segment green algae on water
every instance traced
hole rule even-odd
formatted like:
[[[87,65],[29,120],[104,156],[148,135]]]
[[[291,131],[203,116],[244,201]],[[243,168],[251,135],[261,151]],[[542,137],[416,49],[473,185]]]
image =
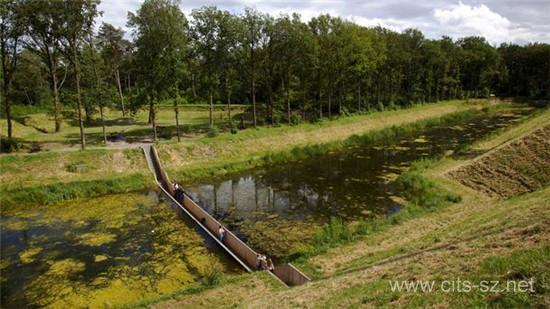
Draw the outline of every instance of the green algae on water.
[[[209,274],[208,269],[219,269],[221,273],[235,272],[235,265],[229,264],[218,255],[210,253],[204,245],[204,240],[191,225],[182,220],[166,205],[158,202],[156,195],[132,193],[89,199],[81,199],[49,206],[11,210],[7,217],[2,216],[2,304],[8,307],[85,308],[119,307],[139,302],[143,299],[173,292],[200,281]],[[6,222],[16,227],[23,227],[19,222],[26,222],[23,230],[18,228],[4,229]],[[13,244],[5,241],[17,239]]]

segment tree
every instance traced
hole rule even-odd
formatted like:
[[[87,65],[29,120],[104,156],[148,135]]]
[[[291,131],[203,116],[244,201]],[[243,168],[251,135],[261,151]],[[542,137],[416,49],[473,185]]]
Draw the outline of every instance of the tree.
[[[157,140],[155,103],[171,94],[176,96],[174,108],[179,141],[178,98],[179,93],[178,82],[185,68],[186,46],[186,32],[187,22],[184,15],[179,8],[179,1],[171,0],[146,0],[135,14],[129,13],[129,26],[134,27],[134,33],[137,37],[135,43],[137,49],[136,58],[136,63],[138,67],[139,76],[149,99],[149,104],[153,130],[153,139]]]
[[[210,108],[209,119],[210,127],[213,127],[213,100],[214,92],[220,84],[221,73],[224,72],[226,62],[229,61],[235,44],[235,24],[233,16],[228,12],[217,9],[216,7],[211,6],[193,10],[191,14],[193,18],[192,29],[193,44],[198,58],[199,64],[206,81]]]
[[[243,45],[246,46],[247,54],[246,52],[247,57],[246,57],[248,65],[248,73],[250,80],[250,92],[253,108],[253,126],[257,127],[256,100],[256,77],[258,61],[258,50],[265,18],[261,13],[254,9],[246,8],[245,13],[242,17],[242,21],[245,29],[245,34],[243,37]]]
[[[106,64],[98,49],[99,42],[91,34],[87,40],[87,44],[82,47],[82,51],[81,70],[83,74],[82,83],[84,86],[83,97],[87,106],[91,106],[93,108],[99,108],[102,129],[103,143],[107,144],[107,136],[106,134],[104,108],[111,106],[111,102],[115,96],[115,92],[111,81],[112,71],[109,65]]]
[[[80,48],[83,41],[91,33],[95,17],[98,13],[97,8],[98,2],[94,0],[67,0],[63,2],[63,13],[65,16],[62,31],[62,37],[65,49],[66,56],[72,64],[73,70],[73,75],[75,84],[78,120],[79,125],[81,149],[84,150],[86,146],[84,127],[82,116],[82,103],[80,81],[81,77],[79,57]]]
[[[13,80],[17,67],[21,43],[21,39],[23,32],[18,10],[19,2],[16,1],[8,2],[1,1],[0,6],[0,53],[2,64],[2,77],[3,81],[2,86],[2,94],[0,97],[1,101],[3,98],[7,122],[7,126],[8,138],[13,138],[13,132],[10,96]]]
[[[67,74],[67,66],[63,64],[64,70],[63,77],[60,78],[61,43],[63,34],[61,27],[65,24],[64,2],[53,0],[23,0],[20,9],[22,21],[25,27],[25,35],[29,39],[25,41],[25,46],[39,56],[44,64],[48,74],[51,88],[55,123],[55,132],[59,132],[61,128],[61,109],[59,97],[59,91],[63,85]]]
[[[120,68],[127,48],[129,44],[124,38],[124,32],[122,29],[114,27],[113,25],[107,23],[103,23],[99,31],[98,36],[102,49],[102,54],[105,62],[109,64],[110,69],[117,87],[123,117],[127,116],[126,115],[124,100],[122,89],[120,73]]]
[[[461,48],[461,82],[464,88],[467,92],[467,96],[479,96],[488,97],[491,91],[493,84],[493,80],[498,73],[498,69],[499,56],[496,50],[482,37],[467,37],[459,40],[457,43]]]

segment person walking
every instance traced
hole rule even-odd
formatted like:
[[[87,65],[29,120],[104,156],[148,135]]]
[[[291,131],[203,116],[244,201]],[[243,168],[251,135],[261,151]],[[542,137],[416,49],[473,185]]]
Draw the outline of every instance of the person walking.
[[[256,270],[260,270],[261,268],[262,260],[262,256],[259,254],[257,254],[256,259]]]
[[[225,232],[225,230],[220,224],[218,232],[219,234],[219,238],[221,242],[223,242],[225,237],[226,230]]]
[[[273,271],[274,270],[274,266],[273,262],[271,258],[270,258],[268,259],[267,260],[267,268],[269,271]]]

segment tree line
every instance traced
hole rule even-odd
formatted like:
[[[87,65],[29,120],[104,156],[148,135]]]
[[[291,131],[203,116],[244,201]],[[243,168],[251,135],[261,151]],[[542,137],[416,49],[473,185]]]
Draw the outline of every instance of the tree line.
[[[7,137],[13,137],[11,107],[15,104],[34,105],[47,101],[53,108],[55,132],[60,131],[63,117],[62,106],[71,106],[80,128],[81,144],[85,148],[85,124],[93,121],[93,115],[98,113],[104,124],[104,108],[119,109],[122,117],[127,117],[140,108],[148,108],[154,139],[157,140],[156,111],[160,102],[173,104],[176,135],[180,140],[179,105],[188,102],[208,103],[210,110],[210,127],[215,125],[212,113],[215,104],[225,104],[231,122],[231,102],[249,105],[247,116],[253,126],[297,122],[377,109],[443,100],[487,97],[491,95],[550,98],[550,45],[539,43],[525,45],[503,44],[494,48],[482,37],[427,39],[419,30],[413,29],[397,32],[380,27],[365,27],[343,19],[325,14],[304,22],[298,14],[273,16],[248,7],[239,15],[211,6],[205,6],[194,10],[186,17],[177,0],[145,0],[137,11],[128,13],[129,34],[107,23],[96,26],[99,0],[12,0],[1,2],[0,36],[2,63],[2,111],[8,123]]]

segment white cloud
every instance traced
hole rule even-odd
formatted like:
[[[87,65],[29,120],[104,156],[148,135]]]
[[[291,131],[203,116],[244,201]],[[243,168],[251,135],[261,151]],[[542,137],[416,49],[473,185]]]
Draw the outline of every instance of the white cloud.
[[[461,2],[456,5],[452,5],[447,9],[433,9],[433,16],[438,23],[445,28],[443,31],[454,37],[460,37],[474,35],[484,36],[488,41],[494,44],[501,42],[514,41],[517,35],[523,31],[506,18],[493,11],[484,4],[477,6],[466,5]]]
[[[412,27],[412,24],[403,21],[392,18],[368,18],[361,16],[349,15],[346,19],[354,22],[359,25],[367,27],[375,27],[380,26],[384,28],[390,29],[390,30],[399,32],[411,27]]]
[[[365,26],[381,26],[396,31],[401,31],[408,28],[418,28],[429,38],[438,38],[445,35],[457,38],[473,35],[484,36],[494,45],[504,42],[511,42],[523,44],[536,41],[550,43],[550,25],[547,21],[546,14],[550,9],[550,0],[522,1],[480,0],[463,0],[466,4],[452,0],[417,0],[413,1],[395,0],[278,0],[182,0],[181,7],[188,17],[192,9],[205,5],[214,5],[238,14],[242,12],[245,6],[252,6],[263,12],[274,16],[295,12],[300,13],[303,21],[308,21],[313,17],[326,13],[348,19]],[[126,25],[127,11],[137,11],[143,0],[102,0],[99,9],[104,11],[104,16],[97,22],[106,21],[124,29],[130,35]]]

